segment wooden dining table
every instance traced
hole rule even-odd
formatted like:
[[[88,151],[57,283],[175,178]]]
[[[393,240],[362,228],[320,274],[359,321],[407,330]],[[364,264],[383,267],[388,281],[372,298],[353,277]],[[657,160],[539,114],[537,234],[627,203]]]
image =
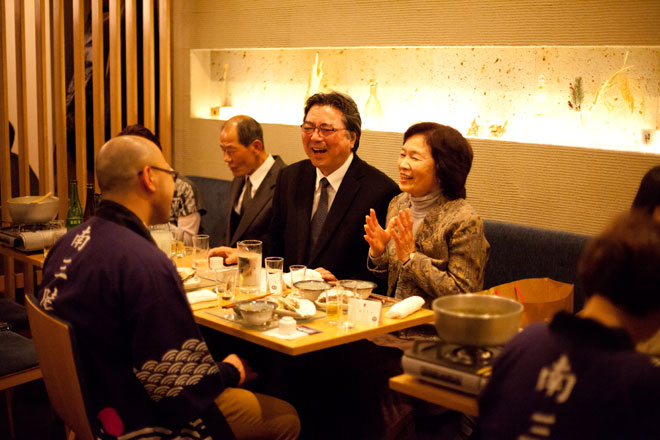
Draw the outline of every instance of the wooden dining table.
[[[316,319],[302,320],[297,325],[320,331],[318,333],[305,335],[295,339],[283,339],[279,337],[270,335],[263,331],[248,327],[240,323],[218,316],[221,314],[217,301],[209,301],[191,305],[195,321],[199,324],[218,331],[259,345],[291,356],[295,356],[316,351],[388,333],[423,324],[431,323],[433,319],[433,311],[426,309],[421,309],[404,318],[398,319],[391,319],[384,316],[392,304],[388,303],[383,304],[381,320],[379,325],[372,325],[357,323],[353,329],[345,329],[335,324],[330,324],[324,315]],[[237,294],[233,301],[249,299],[249,296]]]
[[[17,262],[23,265],[23,284],[25,295],[34,294],[39,281],[37,272],[43,268],[44,260],[43,251],[30,253],[24,252],[8,246],[0,245],[0,256],[2,256],[4,272],[4,296],[12,301],[16,301],[16,280],[15,276]]]

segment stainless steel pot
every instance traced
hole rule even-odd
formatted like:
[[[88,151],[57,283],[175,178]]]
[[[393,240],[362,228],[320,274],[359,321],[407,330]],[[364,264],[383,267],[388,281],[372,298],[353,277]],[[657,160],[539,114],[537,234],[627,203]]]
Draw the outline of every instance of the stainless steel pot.
[[[523,306],[518,302],[502,297],[478,294],[459,294],[436,298],[431,305],[435,316],[435,327],[440,338],[446,342],[471,346],[484,346],[501,345],[509,341],[519,330]]]
[[[34,224],[45,223],[53,219],[57,213],[60,200],[56,197],[49,197],[37,203],[31,203],[34,201],[41,198],[41,196],[24,196],[20,197],[12,198],[7,201],[10,216],[14,222],[24,224]]]

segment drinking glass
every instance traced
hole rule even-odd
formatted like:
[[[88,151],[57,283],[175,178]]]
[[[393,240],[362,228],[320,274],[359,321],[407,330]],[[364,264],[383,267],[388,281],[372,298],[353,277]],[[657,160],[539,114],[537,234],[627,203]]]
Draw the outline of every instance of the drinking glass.
[[[172,236],[171,241],[171,259],[181,259],[185,256],[184,249],[184,243],[183,239],[184,235],[183,230],[176,228],[171,231]]]
[[[66,234],[67,231],[64,220],[52,220],[47,224],[45,229],[40,232],[43,240],[44,246],[44,258],[46,258],[49,251],[57,240]]]
[[[250,294],[258,293],[260,289],[261,279],[262,255],[262,242],[259,240],[244,240],[237,243],[239,284],[240,285],[241,293]]]
[[[328,290],[325,292],[326,298],[326,312],[329,324],[338,324],[341,322],[342,310],[342,295],[341,288],[337,288],[335,289]],[[331,291],[335,295],[330,295]]]
[[[171,232],[169,228],[169,224],[160,224],[156,225],[151,225],[149,229],[152,236],[158,247],[169,256],[171,253],[171,246],[172,236]]]
[[[340,325],[344,330],[348,330],[354,328],[355,324],[350,318],[350,302],[352,298],[357,298],[357,282],[354,280],[340,280],[337,284],[338,290],[340,290],[343,297],[347,299],[346,302],[348,305],[346,314],[342,316],[342,321]]]
[[[307,269],[305,265],[291,265],[290,268],[291,286],[293,295],[298,295],[299,293],[298,289],[295,287],[295,283],[306,279],[306,269]]]
[[[202,276],[207,275],[208,269],[208,260],[207,256],[209,249],[209,235],[203,234],[193,235],[193,254],[192,267],[196,269],[198,275]]]
[[[264,259],[265,263],[267,282],[267,287],[270,294],[281,294],[283,289],[282,288],[282,279],[283,265],[284,259],[281,257],[268,257]]]
[[[228,301],[233,299],[235,290],[237,270],[236,267],[225,267],[214,270],[214,274],[216,283],[216,293],[218,296],[218,307],[221,307],[221,301]]]

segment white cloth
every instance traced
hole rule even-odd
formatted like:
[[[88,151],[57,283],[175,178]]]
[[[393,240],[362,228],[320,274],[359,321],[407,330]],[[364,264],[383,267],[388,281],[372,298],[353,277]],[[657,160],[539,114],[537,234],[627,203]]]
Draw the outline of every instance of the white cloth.
[[[404,318],[418,310],[423,306],[425,302],[423,298],[419,296],[411,296],[394,305],[387,311],[385,316],[388,318]]]
[[[217,299],[217,295],[212,291],[208,289],[203,289],[201,290],[187,293],[187,297],[190,304],[194,304],[200,302],[213,301]]]

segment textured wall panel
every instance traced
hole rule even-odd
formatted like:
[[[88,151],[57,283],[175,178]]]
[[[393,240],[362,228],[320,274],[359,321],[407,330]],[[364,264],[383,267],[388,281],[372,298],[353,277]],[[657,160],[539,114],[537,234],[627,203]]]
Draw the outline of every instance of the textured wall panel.
[[[227,179],[230,175],[219,154],[218,141],[221,122],[190,119],[190,48],[316,47],[450,45],[476,46],[481,45],[660,45],[660,1],[609,1],[593,0],[542,2],[530,0],[510,1],[338,1],[226,1],[196,0],[173,2],[173,95],[175,166],[185,173]],[[628,208],[643,172],[660,162],[659,156],[486,140],[474,140],[475,159],[468,183],[468,199],[485,218],[584,233],[596,233],[617,213]],[[362,157],[396,178],[396,160],[402,137],[400,133],[365,132],[359,153]],[[304,157],[298,127],[268,124],[265,129],[266,149],[281,155],[289,163]]]

